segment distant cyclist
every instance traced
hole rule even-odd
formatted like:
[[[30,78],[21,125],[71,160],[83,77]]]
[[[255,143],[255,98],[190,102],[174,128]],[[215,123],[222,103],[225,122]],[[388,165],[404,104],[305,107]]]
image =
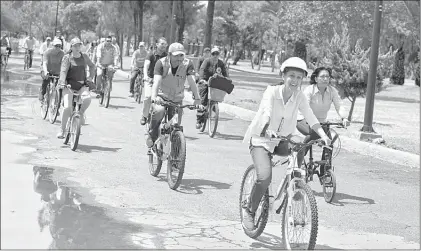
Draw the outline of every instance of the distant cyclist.
[[[43,79],[41,88],[40,89],[39,99],[42,103],[46,92],[47,85],[49,84],[49,78],[48,74],[50,74],[54,76],[59,76],[60,72],[61,64],[62,58],[63,60],[64,53],[61,49],[61,42],[59,39],[55,38],[52,43],[53,47],[46,50],[43,54],[43,62],[42,69],[43,69],[41,74]]]
[[[24,47],[29,54],[29,68],[33,67],[32,66],[33,55],[35,43],[35,39],[33,37],[31,33],[26,39],[25,37],[24,43]]]
[[[148,53],[146,49],[145,48],[145,43],[140,41],[138,49],[133,53],[131,64],[131,75],[129,91],[129,97],[133,97],[134,93],[134,87],[135,81],[138,75],[143,73],[145,61],[148,55]]]
[[[116,50],[116,47],[112,44],[112,40],[111,36],[108,36],[104,43],[99,44],[97,48],[97,58],[96,65],[99,66],[106,68],[106,67],[111,66],[117,67],[118,59],[118,54]],[[102,90],[102,76],[104,73],[104,69],[103,69],[99,67],[97,68],[96,85],[96,90],[100,90]],[[113,77],[113,73],[109,72],[108,74],[110,79],[114,78]],[[98,93],[103,95],[102,91],[99,91],[102,93]]]

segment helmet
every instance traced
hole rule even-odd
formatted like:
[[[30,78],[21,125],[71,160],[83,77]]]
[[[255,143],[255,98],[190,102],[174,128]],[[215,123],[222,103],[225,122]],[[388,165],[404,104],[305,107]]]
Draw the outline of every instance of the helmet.
[[[54,46],[57,45],[61,45],[62,44],[60,39],[56,38],[54,38],[52,42],[53,47]]]
[[[73,38],[70,42],[71,46],[75,45],[76,44],[82,44],[82,41],[78,38],[77,37]]]
[[[185,53],[184,46],[182,44],[178,43],[172,43],[169,47],[169,53],[171,53],[173,55],[178,55],[182,54],[185,55]]]
[[[284,72],[285,68],[295,68],[300,69],[304,71],[306,76],[307,76],[308,72],[307,67],[305,61],[298,57],[291,57],[284,61],[281,66],[280,69],[281,72]]]

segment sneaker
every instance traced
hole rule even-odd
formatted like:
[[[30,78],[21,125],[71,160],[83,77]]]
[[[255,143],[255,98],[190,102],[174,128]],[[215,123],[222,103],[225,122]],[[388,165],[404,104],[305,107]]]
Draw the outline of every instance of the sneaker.
[[[197,122],[196,125],[196,129],[200,129],[202,127],[202,123],[201,122]]]
[[[143,116],[142,117],[140,121],[140,124],[143,125],[145,125],[147,121],[147,118]]]
[[[154,143],[151,136],[148,134],[146,137],[146,144],[148,148],[151,148],[152,147]]]
[[[255,228],[254,218],[255,214],[251,212],[250,211],[250,210],[246,208],[244,209],[243,210],[243,219],[242,223],[244,227],[250,230],[254,230]]]
[[[134,97],[134,93],[133,92],[129,92],[129,96],[128,94],[129,97]]]
[[[62,139],[64,139],[64,131],[60,130],[57,134],[57,138]]]

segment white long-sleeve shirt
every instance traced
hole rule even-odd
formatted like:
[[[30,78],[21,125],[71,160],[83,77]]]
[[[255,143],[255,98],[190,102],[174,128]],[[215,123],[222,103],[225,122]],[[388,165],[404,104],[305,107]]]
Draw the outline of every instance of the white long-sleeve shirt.
[[[46,50],[53,47],[51,41],[47,46],[47,42],[45,42],[41,44],[39,51],[40,55],[43,55]]]

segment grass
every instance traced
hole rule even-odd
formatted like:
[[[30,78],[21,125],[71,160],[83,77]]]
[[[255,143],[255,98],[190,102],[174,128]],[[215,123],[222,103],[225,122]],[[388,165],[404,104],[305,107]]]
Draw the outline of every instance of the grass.
[[[374,112],[373,127],[376,132],[382,135],[385,140],[385,146],[395,149],[410,152],[416,154],[420,154],[420,94],[420,88],[414,84],[414,80],[406,80],[404,86],[396,86],[390,85],[385,81],[384,91],[376,94],[376,99],[374,105]],[[255,111],[257,112],[265,87],[260,87],[236,86],[233,92],[225,97],[225,102],[237,106]],[[359,138],[360,130],[363,125],[365,109],[365,98],[358,98],[355,105],[351,126],[346,130],[340,130],[340,134],[353,138]],[[327,117],[333,120],[339,118],[333,105]],[[350,102],[345,98],[342,103],[349,110],[350,106]]]

